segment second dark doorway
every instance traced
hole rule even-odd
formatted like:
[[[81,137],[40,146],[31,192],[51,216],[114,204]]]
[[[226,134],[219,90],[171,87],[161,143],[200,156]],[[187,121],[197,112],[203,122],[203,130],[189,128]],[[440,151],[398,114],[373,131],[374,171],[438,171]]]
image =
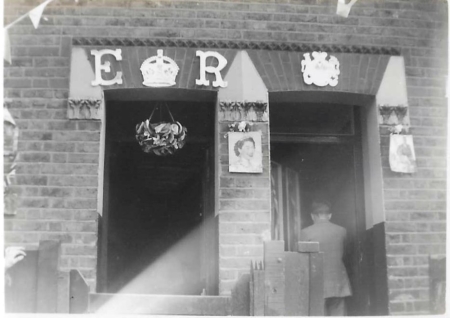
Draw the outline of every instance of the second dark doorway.
[[[271,103],[271,126],[272,198],[272,239],[285,240],[285,250],[294,251],[302,229],[312,224],[311,214],[311,203],[316,199],[326,199],[332,203],[332,222],[346,228],[348,239],[348,253],[345,262],[353,290],[353,296],[347,300],[349,315],[367,315],[368,303],[367,268],[363,251],[365,226],[363,179],[361,148],[361,133],[359,125],[360,116],[358,107],[338,104],[312,103]]]

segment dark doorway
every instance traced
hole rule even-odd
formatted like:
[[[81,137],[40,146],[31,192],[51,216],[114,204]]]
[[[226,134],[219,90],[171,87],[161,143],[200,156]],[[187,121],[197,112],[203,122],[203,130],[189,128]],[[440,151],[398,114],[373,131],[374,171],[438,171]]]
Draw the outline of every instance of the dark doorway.
[[[209,102],[177,101],[136,101],[132,102],[109,100],[106,106],[104,187],[104,201],[100,240],[99,263],[99,270],[104,270],[103,276],[99,275],[99,291],[113,293],[174,294],[199,295],[205,290],[211,291],[212,273],[211,259],[217,258],[208,254],[217,234],[209,228],[205,230],[205,224],[210,224],[207,220],[213,213],[209,201],[213,199],[209,191],[213,168],[212,152],[214,136],[214,103]],[[148,118],[155,108],[151,122],[171,121],[166,105],[174,118],[188,128],[187,142],[184,147],[172,155],[160,156],[144,153],[135,139],[135,125]],[[211,237],[204,236],[207,231]]]
[[[272,103],[270,117],[272,174],[272,189],[276,210],[272,211],[274,221],[272,232],[274,237],[284,240],[287,250],[295,250],[301,229],[311,225],[310,209],[312,201],[317,198],[327,199],[332,205],[332,222],[346,228],[349,241],[348,254],[345,260],[354,295],[347,300],[349,315],[367,315],[368,305],[367,265],[363,256],[364,251],[362,247],[364,243],[365,221],[361,147],[361,133],[359,125],[359,108],[354,106],[320,103],[284,103]]]

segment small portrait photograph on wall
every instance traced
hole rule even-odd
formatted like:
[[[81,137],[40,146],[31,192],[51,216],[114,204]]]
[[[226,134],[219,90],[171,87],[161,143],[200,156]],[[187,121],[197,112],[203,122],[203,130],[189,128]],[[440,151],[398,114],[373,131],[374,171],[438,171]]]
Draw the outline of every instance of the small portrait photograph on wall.
[[[400,135],[394,134],[390,136],[390,144],[389,159],[391,170],[395,172],[410,173],[414,173],[417,169],[415,153],[414,148],[412,135]]]
[[[262,161],[261,132],[231,132],[228,133],[229,147],[229,172],[246,173],[263,173]]]

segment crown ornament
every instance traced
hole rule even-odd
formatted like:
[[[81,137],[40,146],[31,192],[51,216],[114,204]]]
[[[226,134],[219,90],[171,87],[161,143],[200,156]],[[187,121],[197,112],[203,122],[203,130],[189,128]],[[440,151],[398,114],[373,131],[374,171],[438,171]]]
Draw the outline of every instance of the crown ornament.
[[[179,68],[173,59],[163,55],[163,50],[159,49],[157,51],[157,55],[149,58],[145,60],[142,64],[140,69],[144,80],[143,85],[150,87],[167,87],[172,86],[176,84],[175,80],[179,70]]]

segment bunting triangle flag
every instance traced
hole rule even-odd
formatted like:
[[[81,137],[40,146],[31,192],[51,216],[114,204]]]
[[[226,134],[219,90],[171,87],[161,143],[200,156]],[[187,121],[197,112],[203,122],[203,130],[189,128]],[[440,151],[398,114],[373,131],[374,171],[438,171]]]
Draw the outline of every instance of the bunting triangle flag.
[[[32,23],[36,30],[37,29],[39,25],[41,17],[45,8],[49,3],[53,1],[54,0],[48,0],[29,12],[29,17],[32,22]]]
[[[16,126],[16,124],[14,120],[7,107],[4,104],[3,111],[3,115],[4,121],[5,121],[9,123],[14,126]]]
[[[11,49],[9,36],[8,29],[4,29],[4,60],[5,60],[11,64]]]
[[[347,18],[349,14],[352,7],[358,0],[352,0],[348,3],[346,5],[345,0],[338,0],[336,14],[343,17]]]

